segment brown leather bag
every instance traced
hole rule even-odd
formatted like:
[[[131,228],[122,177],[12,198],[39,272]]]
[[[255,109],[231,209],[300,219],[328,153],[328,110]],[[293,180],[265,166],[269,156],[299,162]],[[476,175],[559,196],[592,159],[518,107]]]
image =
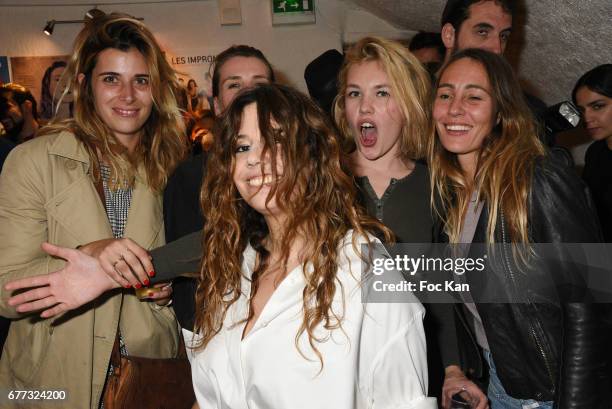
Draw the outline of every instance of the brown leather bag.
[[[190,364],[186,357],[186,352],[182,334],[179,334],[179,349],[177,358],[163,359],[157,359],[128,356],[121,356],[118,335],[116,338],[111,355],[111,360],[114,370],[108,377],[103,399],[105,409],[190,409],[195,401],[195,397],[192,384]]]

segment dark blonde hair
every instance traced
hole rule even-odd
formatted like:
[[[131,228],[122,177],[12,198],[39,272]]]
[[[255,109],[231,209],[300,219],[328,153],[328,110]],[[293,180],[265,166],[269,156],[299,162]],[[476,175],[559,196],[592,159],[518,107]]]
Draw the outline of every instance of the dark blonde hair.
[[[486,236],[488,243],[493,243],[497,218],[504,215],[512,242],[529,243],[528,220],[528,199],[530,192],[534,167],[538,158],[544,156],[544,147],[537,137],[538,131],[535,120],[528,107],[518,81],[510,65],[501,57],[490,52],[478,49],[466,49],[455,54],[441,71],[436,84],[436,90],[446,69],[459,60],[470,59],[480,64],[486,73],[491,89],[491,95],[495,111],[491,114],[500,120],[483,142],[479,155],[474,181],[468,179],[460,166],[456,155],[445,150],[436,134],[433,131],[428,148],[428,158],[432,189],[431,203],[436,212],[445,223],[445,230],[448,234],[451,242],[458,242],[465,212],[473,190],[478,189],[479,200],[486,202],[489,211]]]
[[[399,107],[405,122],[399,141],[400,154],[402,159],[418,159],[425,156],[428,131],[431,126],[428,104],[430,99],[431,84],[429,75],[422,65],[410,51],[398,42],[377,37],[367,37],[362,39],[349,49],[345,57],[345,61],[339,74],[339,91],[334,104],[334,117],[337,124],[346,141],[346,151],[354,150],[354,138],[346,118],[345,101],[348,73],[353,66],[372,61],[379,63],[389,79],[394,98]]]
[[[132,185],[139,164],[143,163],[149,186],[155,191],[161,191],[165,185],[168,177],[187,151],[187,145],[182,118],[177,106],[178,84],[175,72],[166,60],[152,33],[139,21],[127,15],[113,13],[88,20],[75,40],[73,52],[64,74],[74,97],[74,118],[48,127],[44,133],[55,132],[66,129],[72,131],[79,141],[83,143],[90,157],[94,178],[100,178],[98,152],[110,163],[114,188],[125,184]],[[98,114],[95,108],[91,76],[101,52],[110,48],[125,51],[135,49],[142,54],[147,64],[153,103],[152,111],[143,128],[143,135],[134,155],[130,156]],[[83,81],[78,81],[79,74],[84,74]]]
[[[322,362],[322,358],[316,347],[315,328],[321,324],[328,330],[339,328],[342,317],[335,314],[331,308],[334,295],[338,289],[337,273],[340,245],[350,229],[354,229],[353,242],[355,247],[355,236],[366,236],[366,232],[377,232],[388,238],[390,233],[377,221],[367,216],[362,208],[355,206],[356,190],[351,177],[342,169],[340,142],[324,112],[304,95],[287,87],[272,84],[259,86],[239,94],[220,120],[210,158],[201,196],[203,210],[207,217],[203,235],[203,255],[199,286],[196,293],[196,308],[195,331],[203,335],[200,347],[205,347],[220,330],[228,309],[241,295],[241,269],[242,255],[248,243],[258,252],[259,262],[251,278],[253,283],[251,297],[257,292],[258,277],[268,268],[269,254],[263,243],[269,232],[263,216],[250,207],[240,196],[233,182],[236,146],[244,108],[256,103],[258,121],[264,147],[262,155],[269,154],[273,179],[277,179],[275,159],[278,153],[282,159],[283,175],[270,191],[268,201],[274,196],[277,204],[287,217],[281,237],[283,268],[285,269],[291,245],[298,237],[307,238],[306,248],[302,249],[304,273],[306,283],[303,292],[303,322],[296,336],[296,348],[298,338],[306,331],[311,346]]]

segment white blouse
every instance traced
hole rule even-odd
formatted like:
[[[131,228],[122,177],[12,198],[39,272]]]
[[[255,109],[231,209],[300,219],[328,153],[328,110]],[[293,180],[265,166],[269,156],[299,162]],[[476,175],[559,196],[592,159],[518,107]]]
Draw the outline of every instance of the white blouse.
[[[426,344],[422,322],[424,309],[418,301],[406,303],[361,303],[361,260],[353,248],[350,232],[341,248],[337,287],[332,309],[340,314],[344,303],[344,314],[340,329],[328,331],[320,327],[316,335],[325,341],[315,344],[323,358],[323,368],[309,344],[306,332],[299,339],[300,352],[296,346],[296,336],[303,319],[302,296],[305,281],[301,265],[288,274],[271,296],[250,332],[241,340],[246,322],[238,323],[247,317],[252,273],[256,257],[256,251],[248,245],[243,255],[242,296],[229,308],[222,330],[210,342],[205,349],[194,352],[189,350],[194,388],[199,406],[203,409],[309,409],[398,408],[433,409],[437,408],[435,398],[426,398],[427,382]],[[194,341],[194,334],[184,330],[187,345]]]

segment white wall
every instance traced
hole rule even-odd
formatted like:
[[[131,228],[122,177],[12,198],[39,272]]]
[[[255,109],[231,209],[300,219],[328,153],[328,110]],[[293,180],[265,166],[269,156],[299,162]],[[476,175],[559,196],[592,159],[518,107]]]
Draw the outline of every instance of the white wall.
[[[280,74],[280,78],[305,91],[306,87],[303,78],[304,68],[310,61],[329,48],[341,49],[342,40],[353,41],[362,36],[371,33],[385,35],[391,38],[407,38],[412,33],[396,29],[384,21],[341,0],[316,0],[317,24],[286,26],[271,26],[270,0],[241,0],[242,24],[234,26],[221,26],[217,0],[156,4],[132,4],[99,6],[104,12],[121,11],[144,19],[145,24],[154,32],[162,47],[171,55],[213,55],[233,44],[248,44],[261,49]],[[81,28],[80,24],[56,25],[53,36],[46,36],[42,32],[45,22],[52,19],[61,20],[82,19],[85,12],[93,6],[94,2],[86,0],[91,6],[44,6],[24,7],[18,6],[2,7],[0,2],[0,55],[17,56],[44,56],[69,54],[75,36]]]

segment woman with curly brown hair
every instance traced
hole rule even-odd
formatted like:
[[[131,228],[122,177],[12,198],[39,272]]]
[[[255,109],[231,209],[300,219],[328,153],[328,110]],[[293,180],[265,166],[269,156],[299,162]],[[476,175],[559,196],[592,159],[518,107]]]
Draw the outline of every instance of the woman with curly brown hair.
[[[434,407],[432,400],[425,398],[426,372],[425,349],[422,321],[423,310],[418,302],[398,304],[362,304],[360,287],[368,280],[360,272],[362,258],[360,244],[378,242],[371,234],[387,230],[353,204],[356,192],[351,179],[341,168],[339,142],[324,114],[306,97],[288,88],[277,86],[262,86],[241,94],[235,99],[222,121],[218,144],[213,151],[204,189],[203,207],[208,217],[204,232],[204,254],[197,296],[196,331],[200,336],[192,367],[196,394],[201,407],[241,407],[248,402],[254,406],[270,408],[323,407],[346,408],[380,406]]]
[[[368,286],[369,276],[361,274],[363,255],[360,245],[380,243],[372,234],[388,237],[389,231],[355,205],[356,191],[350,176],[344,172],[340,159],[340,142],[325,114],[305,96],[286,87],[266,85],[239,94],[221,120],[218,138],[211,152],[210,165],[202,195],[203,208],[207,215],[203,241],[203,257],[196,300],[195,338],[186,337],[196,348],[191,359],[194,386],[200,407],[328,408],[387,407],[435,408],[435,400],[425,396],[427,387],[425,339],[422,326],[423,308],[410,293],[406,303],[362,303],[362,286]]]

